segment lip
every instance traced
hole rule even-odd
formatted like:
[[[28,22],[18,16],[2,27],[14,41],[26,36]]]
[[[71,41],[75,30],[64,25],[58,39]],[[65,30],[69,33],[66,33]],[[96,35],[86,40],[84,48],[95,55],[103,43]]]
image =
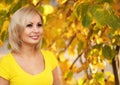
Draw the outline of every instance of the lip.
[[[39,38],[39,36],[30,36],[30,38],[34,40],[38,40]]]

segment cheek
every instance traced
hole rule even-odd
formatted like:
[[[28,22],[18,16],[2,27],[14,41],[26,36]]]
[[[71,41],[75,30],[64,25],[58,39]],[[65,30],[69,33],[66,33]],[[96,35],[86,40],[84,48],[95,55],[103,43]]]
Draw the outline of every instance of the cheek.
[[[42,34],[43,34],[44,31],[42,27],[40,30],[41,35]]]
[[[24,29],[23,32],[24,35],[26,35],[30,33],[31,32],[30,28],[28,31],[28,29]]]
[[[23,38],[24,38],[28,36],[30,32],[26,30],[23,30],[20,35],[22,39]]]

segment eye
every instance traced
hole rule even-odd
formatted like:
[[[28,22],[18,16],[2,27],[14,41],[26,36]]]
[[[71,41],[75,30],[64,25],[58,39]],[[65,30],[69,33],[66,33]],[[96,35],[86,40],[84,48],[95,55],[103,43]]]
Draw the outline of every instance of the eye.
[[[32,27],[34,25],[30,24],[27,24],[26,27]]]
[[[38,23],[37,25],[38,27],[42,27],[43,26],[42,23]]]

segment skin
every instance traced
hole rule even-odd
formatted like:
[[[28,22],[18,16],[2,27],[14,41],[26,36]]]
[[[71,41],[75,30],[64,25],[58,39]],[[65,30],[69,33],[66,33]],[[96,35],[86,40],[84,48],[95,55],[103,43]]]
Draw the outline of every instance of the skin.
[[[13,55],[16,61],[23,70],[27,73],[31,75],[36,75],[41,72],[44,71],[45,67],[44,59],[42,53],[40,51],[36,51],[35,48],[36,44],[39,43],[40,39],[41,40],[43,32],[43,29],[41,19],[39,15],[35,15],[33,19],[32,17],[32,20],[29,22],[28,23],[25,27],[25,28],[21,34],[20,39],[22,42],[21,51],[19,52],[12,52]],[[58,71],[56,67],[53,71],[53,76],[54,82],[53,80],[53,85],[61,85],[60,78],[59,80]],[[0,78],[0,85],[9,85],[9,81],[3,78]]]

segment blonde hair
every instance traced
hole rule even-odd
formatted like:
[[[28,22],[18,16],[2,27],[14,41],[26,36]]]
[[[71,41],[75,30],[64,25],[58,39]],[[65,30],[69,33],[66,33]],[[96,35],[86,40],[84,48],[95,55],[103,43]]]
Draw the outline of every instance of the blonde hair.
[[[20,35],[21,33],[25,27],[28,21],[29,22],[33,17],[34,16],[37,14],[39,15],[42,21],[43,24],[43,20],[42,16],[34,7],[28,6],[29,7],[25,7],[21,8],[14,13],[11,19],[11,22],[10,22],[8,30],[9,34],[9,42],[12,50],[16,51],[20,51],[20,47],[22,43],[21,44]],[[35,49],[38,50],[39,50],[41,43],[40,41],[36,46]]]

